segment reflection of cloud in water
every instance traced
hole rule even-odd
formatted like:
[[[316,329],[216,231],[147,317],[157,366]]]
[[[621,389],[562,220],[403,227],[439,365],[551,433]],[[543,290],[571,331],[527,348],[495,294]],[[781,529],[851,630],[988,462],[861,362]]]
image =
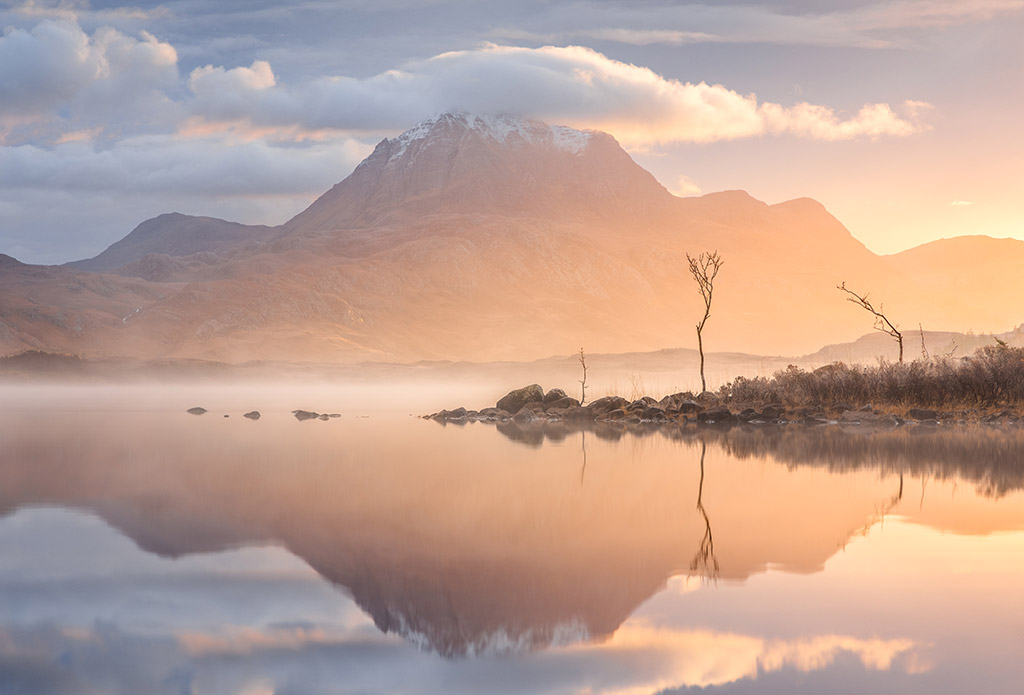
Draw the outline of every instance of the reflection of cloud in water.
[[[471,662],[445,662],[382,636],[290,627],[236,627],[213,633],[194,631],[161,634],[150,631],[127,632],[112,623],[71,630],[45,625],[0,630],[0,671],[10,692],[36,692],[57,695],[103,692],[113,695],[259,692],[259,686],[273,693],[326,693],[389,692],[397,689],[409,693],[564,693],[580,688],[580,674],[585,674],[594,691],[632,695],[669,688],[718,686],[789,668],[805,672],[828,669],[845,654],[854,656],[866,669],[890,669],[918,648],[910,640],[867,640],[835,635],[796,640],[765,640],[759,637],[705,630],[667,630],[630,622],[602,645],[553,648],[534,660],[483,657]]]

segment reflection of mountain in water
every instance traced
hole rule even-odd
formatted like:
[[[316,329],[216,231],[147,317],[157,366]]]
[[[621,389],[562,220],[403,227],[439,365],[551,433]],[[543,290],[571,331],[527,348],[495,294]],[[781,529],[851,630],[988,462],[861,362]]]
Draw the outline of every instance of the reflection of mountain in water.
[[[944,428],[913,426],[891,429],[827,426],[758,426],[725,428],[604,422],[563,423],[555,422],[521,424],[508,422],[499,424],[497,430],[513,441],[540,447],[545,441],[560,442],[575,432],[588,431],[607,441],[617,441],[628,435],[635,437],[658,437],[694,443],[713,443],[739,459],[767,457],[792,466],[808,466],[839,472],[875,469],[887,474],[901,474],[945,480],[954,478],[973,483],[983,495],[997,497],[1012,491],[1024,489],[1024,428],[979,426]]]
[[[770,566],[797,572],[815,572],[855,533],[876,518],[878,504],[893,497],[895,481],[874,475],[806,475],[804,466],[843,471],[867,468],[963,477],[996,492],[1020,487],[1024,434],[991,430],[916,435],[906,431],[855,435],[832,429],[697,430],[599,427],[584,445],[523,447],[489,435],[484,425],[442,429],[421,421],[374,426],[342,421],[309,428],[289,417],[267,416],[257,423],[139,413],[117,416],[52,412],[47,418],[0,419],[5,444],[0,459],[0,509],[49,504],[92,510],[149,551],[172,557],[251,544],[281,544],[333,583],[347,590],[379,627],[446,656],[538,649],[549,644],[605,638],[672,576],[688,573],[739,581]],[[575,436],[571,430],[551,424],[542,428],[502,428],[503,435],[537,444]],[[760,466],[756,481],[740,457],[769,456],[797,467]],[[609,441],[626,433],[635,435],[633,448]]]

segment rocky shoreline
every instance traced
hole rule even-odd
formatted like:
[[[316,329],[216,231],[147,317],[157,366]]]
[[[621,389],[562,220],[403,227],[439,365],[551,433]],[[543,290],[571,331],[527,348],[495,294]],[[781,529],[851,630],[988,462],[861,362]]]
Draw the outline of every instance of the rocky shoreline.
[[[709,392],[696,395],[689,392],[676,393],[657,400],[647,395],[633,400],[617,396],[606,396],[584,405],[557,388],[546,391],[537,383],[510,391],[492,407],[474,411],[463,407],[436,412],[422,417],[441,422],[477,422],[525,424],[551,422],[582,423],[589,422],[635,424],[669,424],[714,426],[756,425],[838,425],[894,428],[909,424],[932,427],[981,423],[1003,425],[1024,424],[1021,414],[1012,410],[982,409],[944,411],[912,407],[897,411],[880,410],[867,403],[856,407],[845,404],[794,406],[782,404],[738,404],[725,402],[721,397]]]

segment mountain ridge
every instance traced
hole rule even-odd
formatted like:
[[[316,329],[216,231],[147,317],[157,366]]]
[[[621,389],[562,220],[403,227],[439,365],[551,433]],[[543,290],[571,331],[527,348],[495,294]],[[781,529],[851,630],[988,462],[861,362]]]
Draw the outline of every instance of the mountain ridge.
[[[524,119],[445,114],[380,144],[355,170],[283,226],[260,227],[174,214],[148,220],[94,260],[116,275],[86,272],[74,266],[0,275],[0,350],[42,349],[79,354],[207,359],[234,362],[256,359],[313,361],[524,360],[577,351],[621,353],[690,345],[699,301],[686,256],[717,249],[725,260],[706,337],[711,351],[805,355],[827,344],[853,341],[870,328],[870,317],[844,301],[835,288],[841,282],[882,301],[896,324],[933,329],[1002,332],[1022,323],[1015,307],[1024,303],[1024,292],[1006,272],[974,271],[912,254],[889,258],[873,254],[818,202],[803,197],[770,206],[739,190],[691,198],[675,198],[606,134],[576,131]],[[977,267],[996,268],[1011,254],[1001,251]]]

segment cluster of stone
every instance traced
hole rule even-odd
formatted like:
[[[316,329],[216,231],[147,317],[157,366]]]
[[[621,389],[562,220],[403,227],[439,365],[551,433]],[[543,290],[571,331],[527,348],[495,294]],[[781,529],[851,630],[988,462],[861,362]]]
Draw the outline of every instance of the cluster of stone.
[[[461,407],[453,410],[444,410],[425,416],[429,419],[457,422],[473,421],[525,423],[539,421],[619,421],[634,423],[702,422],[708,423],[737,421],[737,416],[727,408],[715,405],[717,399],[709,393],[702,398],[686,392],[669,395],[659,400],[646,396],[632,401],[618,396],[606,396],[584,405],[558,388],[545,392],[541,385],[533,384],[510,392],[496,402],[495,406],[476,411]],[[781,410],[768,408],[763,412],[750,412],[751,418],[777,419],[781,414]]]
[[[314,419],[325,420],[336,418],[340,418],[341,415],[337,413],[333,413],[329,414],[303,410],[293,410],[292,413],[298,421],[302,421]]]
[[[977,422],[992,424],[1014,423],[1018,419],[1008,411],[985,415],[965,412],[947,413],[921,408],[910,408],[904,417],[875,409],[870,404],[856,409],[837,403],[826,410],[810,406],[789,408],[779,405],[769,405],[731,410],[717,395],[706,392],[696,396],[689,392],[676,393],[657,400],[648,396],[632,400],[610,395],[584,405],[558,388],[545,392],[540,385],[532,384],[507,393],[494,406],[477,411],[462,407],[451,410],[443,410],[423,417],[443,422],[514,422],[520,424],[536,422],[617,422],[626,424],[645,423],[668,423],[709,425],[766,424],[786,424],[862,426],[893,428],[908,424],[931,426]]]

